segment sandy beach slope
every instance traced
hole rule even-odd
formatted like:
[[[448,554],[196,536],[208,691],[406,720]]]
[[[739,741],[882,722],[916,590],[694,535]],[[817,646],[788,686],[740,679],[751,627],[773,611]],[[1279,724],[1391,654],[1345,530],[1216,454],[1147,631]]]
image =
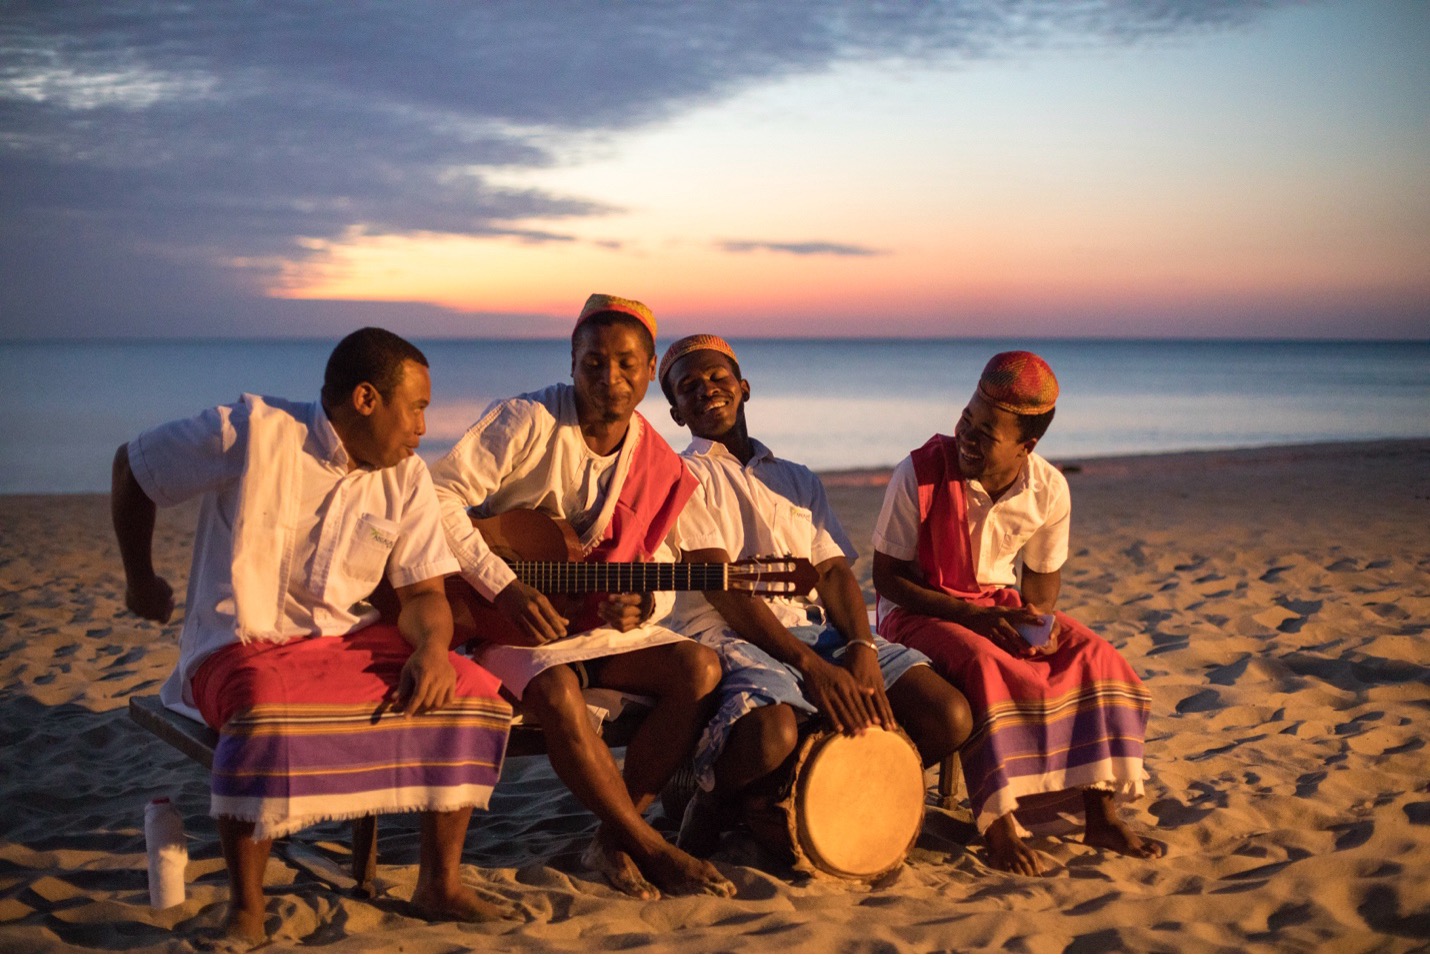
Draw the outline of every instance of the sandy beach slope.
[[[740,888],[734,900],[683,898],[642,905],[615,894],[578,864],[595,822],[570,799],[541,758],[511,762],[490,812],[477,818],[467,844],[465,878],[485,894],[522,904],[528,919],[485,926],[425,923],[410,917],[392,896],[365,903],[338,895],[275,855],[269,869],[271,948],[282,951],[737,951],[741,952],[988,951],[1424,951],[1430,947],[1430,545],[1430,440],[1099,460],[1067,465],[1074,496],[1074,540],[1062,605],[1120,647],[1152,689],[1148,797],[1129,812],[1132,822],[1170,847],[1158,864],[1121,859],[1081,845],[1078,822],[1057,815],[1037,824],[1035,845],[1059,866],[1048,878],[1016,878],[991,871],[963,819],[932,809],[908,867],[875,888],[797,878],[778,869],[748,840],[735,839],[717,860]],[[121,612],[122,579],[104,496],[0,497],[0,947],[7,951],[186,951],[222,917],[226,888],[202,770],[134,726],[123,712],[128,696],[155,691],[174,663],[177,628],[143,623]],[[162,913],[147,906],[141,812],[148,798],[166,793],[180,805],[190,838],[189,901]],[[857,544],[867,544],[884,488],[878,473],[831,475],[831,496]],[[416,817],[383,819],[380,882],[401,899],[416,877]],[[193,511],[162,514],[157,562],[182,593]],[[344,829],[326,826],[307,836],[342,842]],[[868,555],[856,568],[867,587]]]

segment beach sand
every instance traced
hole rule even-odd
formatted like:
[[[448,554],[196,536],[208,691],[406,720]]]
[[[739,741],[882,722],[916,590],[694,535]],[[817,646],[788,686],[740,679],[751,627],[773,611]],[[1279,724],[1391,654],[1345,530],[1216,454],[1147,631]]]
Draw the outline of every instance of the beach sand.
[[[391,895],[364,902],[336,893],[275,855],[268,869],[270,948],[279,951],[826,952],[937,951],[1425,951],[1430,945],[1430,677],[1425,661],[1430,610],[1430,440],[1092,460],[1067,466],[1074,499],[1073,553],[1066,568],[1062,608],[1105,634],[1144,676],[1152,695],[1146,799],[1128,808],[1127,818],[1170,849],[1159,863],[1124,859],[1081,845],[1078,819],[1058,816],[1036,824],[1034,845],[1058,866],[1048,877],[1021,879],[989,870],[964,818],[932,808],[908,866],[875,887],[795,877],[771,863],[750,840],[735,838],[716,860],[740,888],[737,899],[675,898],[644,904],[619,896],[578,864],[595,822],[569,796],[540,756],[510,762],[489,812],[477,816],[466,847],[465,878],[485,895],[521,904],[527,919],[482,925],[420,922],[402,909],[416,875],[416,817],[383,817],[379,884]],[[202,770],[126,718],[129,696],[155,692],[175,661],[177,627],[148,624],[122,612],[122,578],[104,496],[0,496],[0,948],[9,951],[192,951],[222,918],[227,891]],[[184,813],[190,844],[187,902],[160,913],[148,907],[142,817],[145,802],[169,794]],[[856,544],[868,544],[887,473],[831,474],[830,493]],[[194,511],[165,511],[156,541],[157,564],[183,594]],[[330,825],[303,834],[319,842],[344,842],[345,829]],[[868,555],[855,570],[868,587]]]

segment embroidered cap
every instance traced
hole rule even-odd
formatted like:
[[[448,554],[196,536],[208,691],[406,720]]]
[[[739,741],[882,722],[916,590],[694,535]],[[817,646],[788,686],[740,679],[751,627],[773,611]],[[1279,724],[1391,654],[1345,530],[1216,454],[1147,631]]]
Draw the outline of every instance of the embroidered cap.
[[[1020,415],[1038,415],[1054,408],[1059,392],[1057,380],[1050,367],[1041,357],[1026,351],[1011,351],[995,355],[985,366],[978,385],[978,393],[992,405]]]
[[[639,301],[606,294],[591,294],[582,309],[573,330],[592,317],[602,313],[613,312],[627,315],[641,322],[648,329],[653,341],[657,334],[657,321],[649,307]]]
[[[732,347],[721,337],[711,334],[693,334],[678,340],[667,349],[660,363],[658,371],[658,381],[669,399],[674,402],[670,389],[666,383],[666,375],[677,361],[687,355],[702,350],[711,350],[725,355],[738,364],[738,360]]]

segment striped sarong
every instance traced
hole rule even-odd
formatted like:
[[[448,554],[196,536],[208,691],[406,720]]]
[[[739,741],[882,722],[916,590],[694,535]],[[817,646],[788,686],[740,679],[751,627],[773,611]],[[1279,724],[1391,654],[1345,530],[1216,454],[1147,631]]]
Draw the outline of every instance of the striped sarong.
[[[1057,652],[1028,659],[1015,658],[987,639],[953,623],[899,610],[886,615],[879,628],[884,637],[928,654],[937,670],[966,696],[973,712],[974,730],[959,752],[978,829],[983,832],[999,817],[1016,809],[1020,797],[1073,788],[1100,787],[1130,799],[1144,795],[1144,733],[1150,710],[1150,696],[1128,662],[1108,642],[1072,618],[1057,612],[1061,632]],[[1004,588],[990,598],[1000,606],[1022,606],[1018,592]]]
[[[212,772],[211,815],[256,823],[256,839],[281,837],[313,823],[382,813],[485,808],[500,774],[512,709],[500,696],[496,678],[464,656],[448,654],[457,674],[456,696],[448,707],[408,718],[390,708],[401,671],[412,650],[393,625],[379,624],[344,637],[299,638],[283,643],[258,642],[228,646],[206,659],[191,681],[197,706],[208,724],[220,732]]]

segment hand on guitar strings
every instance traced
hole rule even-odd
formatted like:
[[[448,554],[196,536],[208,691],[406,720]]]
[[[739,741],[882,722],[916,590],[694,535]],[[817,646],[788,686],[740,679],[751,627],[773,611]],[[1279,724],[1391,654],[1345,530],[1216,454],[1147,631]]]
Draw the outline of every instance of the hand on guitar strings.
[[[639,627],[650,615],[654,607],[654,595],[650,593],[607,594],[609,596],[598,604],[598,613],[609,626],[623,632]]]
[[[540,645],[562,638],[566,635],[567,619],[558,613],[544,594],[518,580],[514,580],[497,595],[494,601],[500,612],[532,641],[531,645]]]

